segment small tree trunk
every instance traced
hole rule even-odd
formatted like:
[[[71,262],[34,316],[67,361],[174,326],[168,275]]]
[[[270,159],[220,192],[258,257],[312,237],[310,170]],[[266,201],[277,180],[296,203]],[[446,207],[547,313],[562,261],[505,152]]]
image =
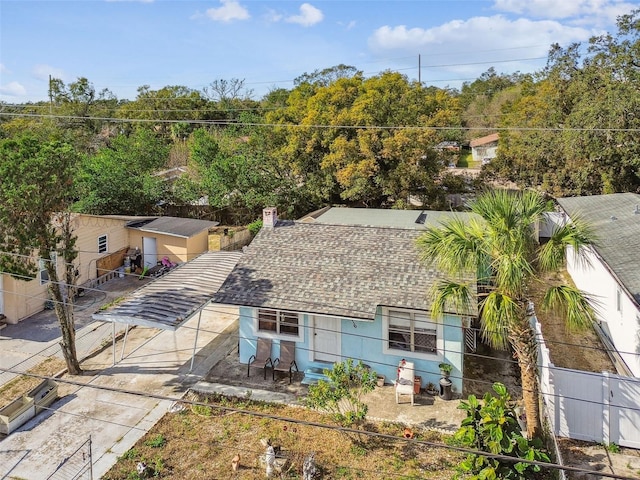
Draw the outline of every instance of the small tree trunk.
[[[522,324],[512,330],[510,336],[510,340],[515,351],[519,366],[521,379],[523,400],[526,417],[527,433],[528,439],[538,438],[542,432],[539,397],[539,387],[537,367],[537,348],[533,332],[525,319]]]
[[[54,302],[54,308],[61,330],[61,339],[59,343],[66,363],[69,375],[80,375],[82,372],[77,356],[75,340],[75,329],[73,311],[74,302],[73,295],[73,288],[67,287],[63,293],[55,267],[51,268],[47,267],[50,281],[49,287],[49,291]]]

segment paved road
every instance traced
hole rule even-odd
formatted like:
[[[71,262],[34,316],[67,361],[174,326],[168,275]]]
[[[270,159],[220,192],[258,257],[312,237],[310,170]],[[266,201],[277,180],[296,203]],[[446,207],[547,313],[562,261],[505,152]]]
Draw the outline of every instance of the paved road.
[[[180,398],[189,386],[202,379],[211,367],[238,340],[231,335],[219,334],[234,332],[237,328],[238,310],[211,305],[203,312],[193,371],[189,372],[196,334],[197,318],[191,319],[176,332],[145,328],[137,328],[129,331],[123,360],[114,366],[112,348],[107,348],[83,361],[84,376],[62,376],[59,388],[60,399],[51,406],[51,410],[41,413],[0,442],[0,478],[46,479],[54,473],[64,459],[70,456],[90,437],[92,441],[93,478],[100,478],[115,462],[128,449],[166,413],[172,402],[148,397],[145,393]],[[57,338],[48,338],[51,326],[43,321],[42,328],[36,328],[29,334],[29,321],[4,329],[0,338],[0,365],[13,367],[22,372],[56,349]],[[94,322],[81,328],[78,335],[83,351],[87,352],[109,341],[112,330],[110,325]],[[121,393],[113,390],[136,391],[143,395]],[[116,350],[116,361],[121,357],[121,342]],[[74,383],[65,385],[66,379]],[[105,387],[109,390],[92,387]]]

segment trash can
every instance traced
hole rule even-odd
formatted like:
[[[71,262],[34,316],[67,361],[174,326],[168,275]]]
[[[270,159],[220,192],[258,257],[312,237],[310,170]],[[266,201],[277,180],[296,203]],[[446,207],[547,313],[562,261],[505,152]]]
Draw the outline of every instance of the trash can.
[[[446,378],[441,378],[439,382],[440,389],[439,396],[444,400],[451,400],[452,398],[452,381]]]

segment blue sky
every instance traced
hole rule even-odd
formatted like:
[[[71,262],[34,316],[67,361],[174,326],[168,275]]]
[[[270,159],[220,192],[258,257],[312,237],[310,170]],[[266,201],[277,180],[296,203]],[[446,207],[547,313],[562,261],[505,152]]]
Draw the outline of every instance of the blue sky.
[[[607,31],[615,33],[615,17],[640,7],[640,0],[313,0],[306,1],[220,0],[200,1],[178,0],[75,0],[0,0],[0,100],[9,103],[46,100],[49,74],[68,83],[84,76],[99,90],[107,88],[120,98],[134,99],[138,86],[149,85],[153,90],[169,85],[181,85],[200,90],[216,79],[243,79],[257,100],[273,88],[293,88],[293,79],[304,73],[341,64],[351,65],[371,76],[388,69],[401,72],[411,79],[418,79],[418,56],[421,61],[421,80],[428,85],[459,88],[463,81],[471,81],[492,66],[500,73],[529,72],[543,68],[550,44],[558,43],[564,46]]]

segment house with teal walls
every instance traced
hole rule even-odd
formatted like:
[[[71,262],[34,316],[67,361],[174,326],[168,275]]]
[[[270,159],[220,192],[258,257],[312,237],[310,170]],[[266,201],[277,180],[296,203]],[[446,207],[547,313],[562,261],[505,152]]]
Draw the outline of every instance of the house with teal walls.
[[[316,212],[296,221],[278,220],[276,209],[265,209],[262,228],[213,299],[214,303],[240,306],[239,351],[240,362],[247,363],[256,352],[258,337],[272,339],[272,358],[278,358],[281,340],[294,341],[296,364],[300,372],[330,368],[334,362],[350,359],[363,362],[391,383],[396,379],[398,364],[403,360],[415,362],[415,375],[421,378],[422,388],[429,383],[439,384],[440,374],[439,364],[445,362],[453,367],[450,377],[455,392],[462,392],[465,329],[477,312],[446,311],[442,318],[431,318],[429,290],[442,274],[419,261],[416,241],[425,228],[438,225],[453,215],[464,217],[471,214],[412,210],[392,210],[333,207]],[[470,273],[469,282],[475,286],[475,276]]]

